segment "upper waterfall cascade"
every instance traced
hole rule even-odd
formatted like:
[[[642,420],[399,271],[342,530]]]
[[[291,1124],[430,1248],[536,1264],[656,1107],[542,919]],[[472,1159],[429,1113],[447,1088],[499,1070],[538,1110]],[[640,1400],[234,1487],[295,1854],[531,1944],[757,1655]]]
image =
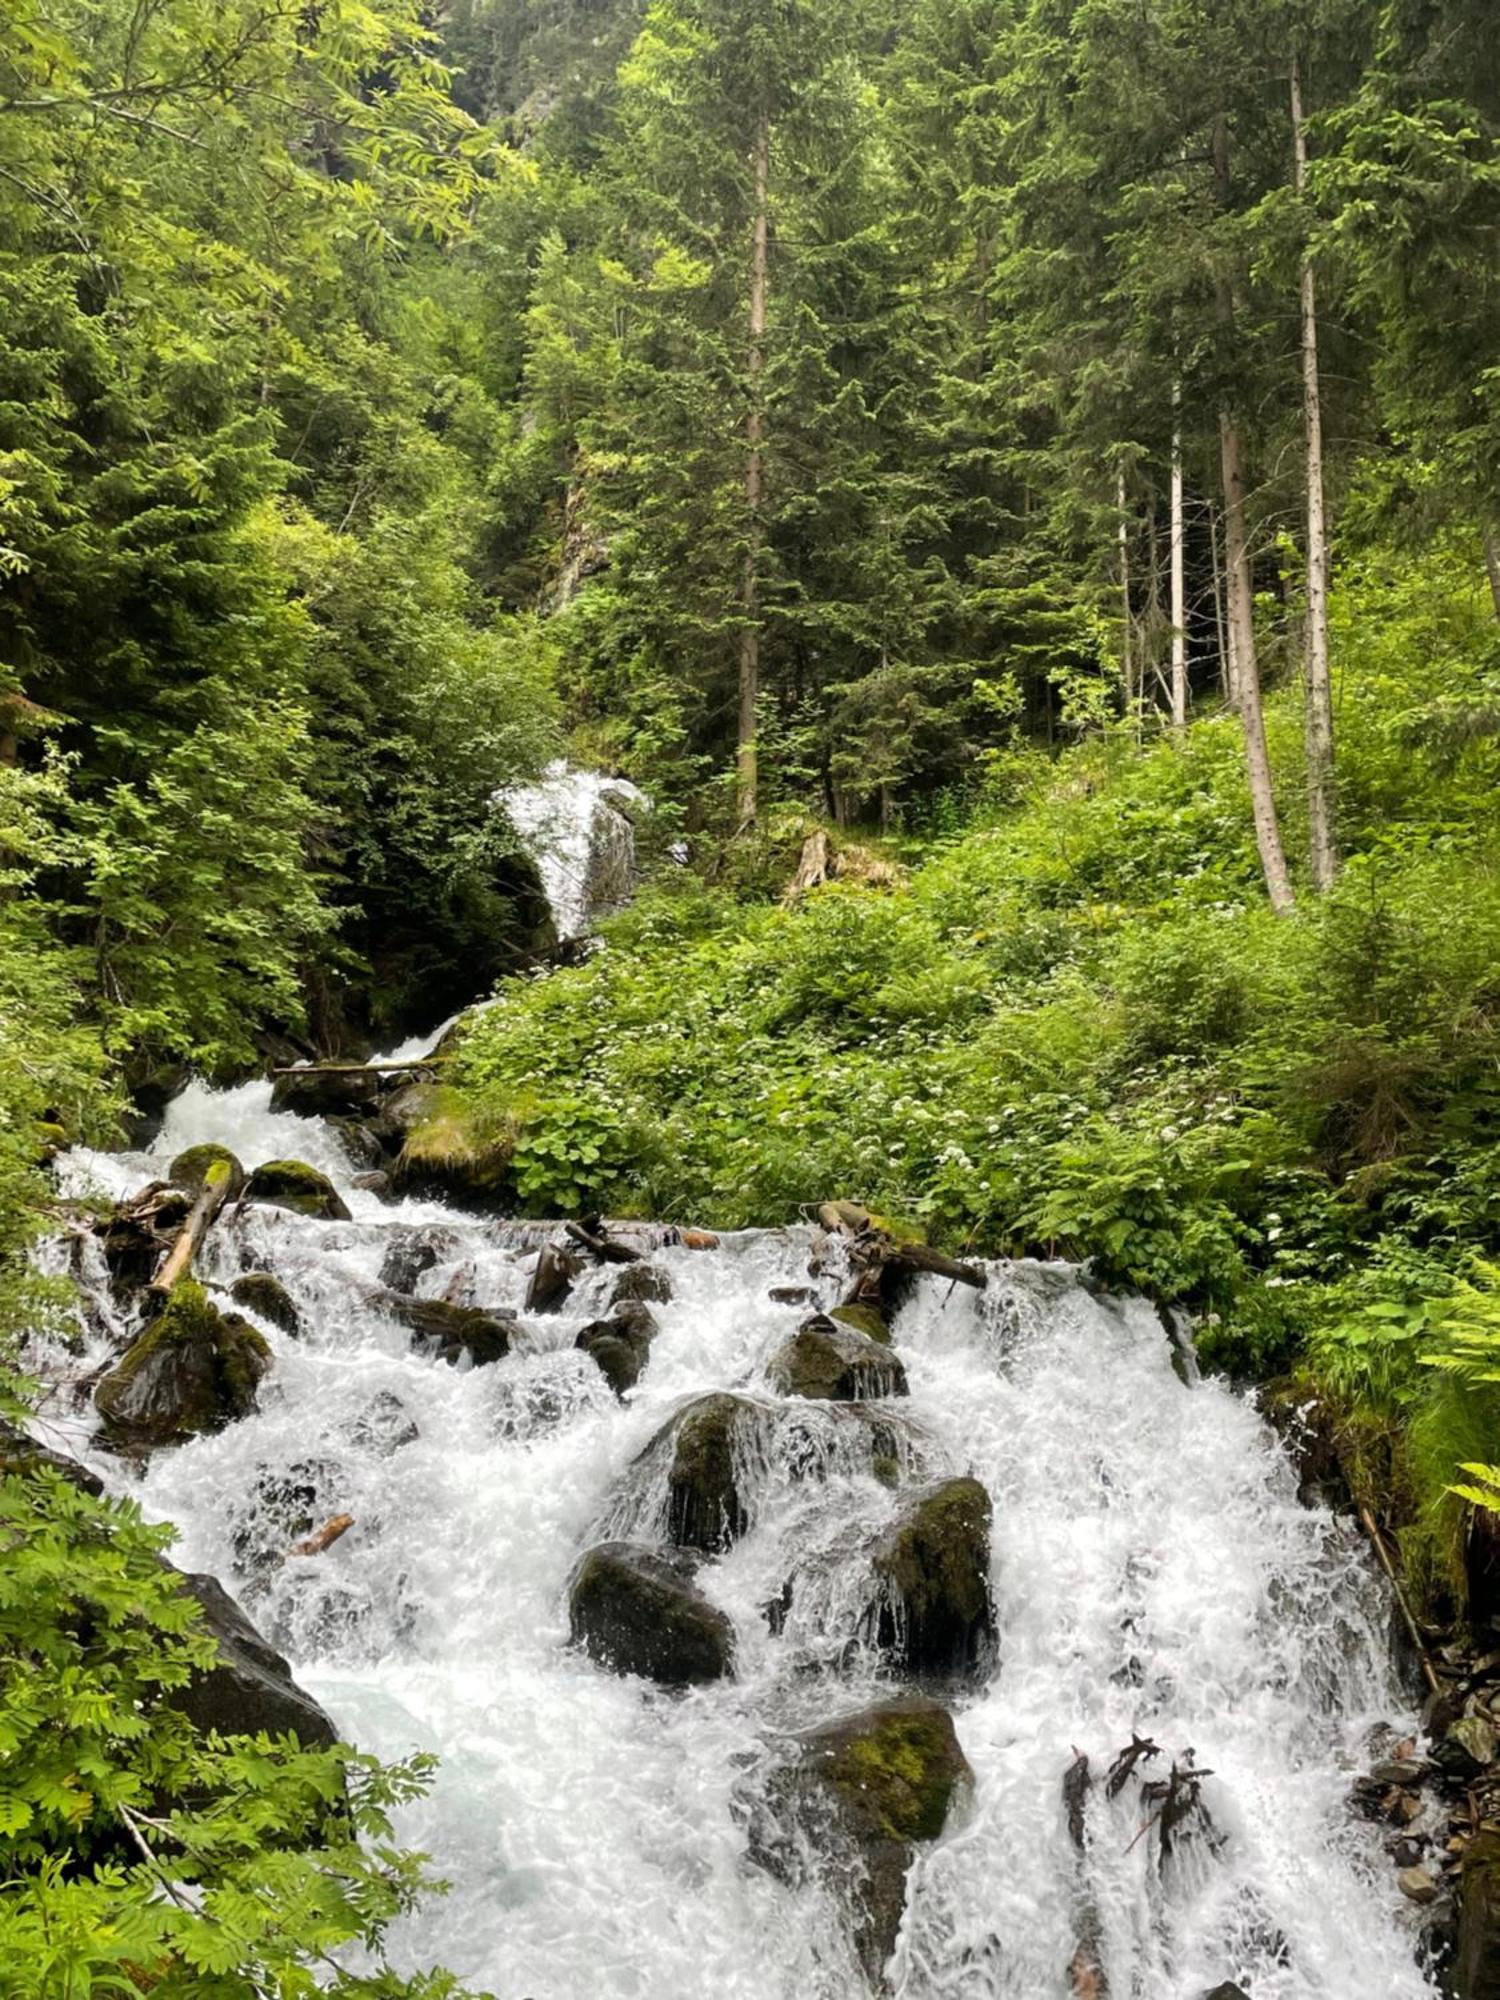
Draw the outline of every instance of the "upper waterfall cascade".
[[[635,889],[635,815],[650,808],[644,794],[627,781],[577,769],[557,760],[534,785],[510,787],[496,797],[535,860],[553,916],[559,943],[585,935],[595,920],[628,902]]]
[[[590,1269],[560,1313],[524,1314],[516,1351],[491,1367],[454,1368],[424,1356],[372,1296],[414,1250],[418,1294],[520,1311],[540,1233],[416,1200],[390,1205],[361,1190],[332,1128],[270,1111],[267,1085],[183,1093],[151,1155],[71,1155],[65,1174],[124,1195],[188,1144],[217,1139],[251,1166],[272,1157],[304,1157],[338,1179],[353,1219],[332,1224],[253,1204],[220,1220],[200,1260],[208,1283],[272,1270],[301,1309],[301,1337],[264,1326],[276,1356],[256,1416],[151,1460],[141,1480],[94,1446],[88,1418],[59,1389],[44,1416],[107,1480],[180,1529],[179,1563],[219,1575],[351,1739],[376,1753],[439,1752],[440,1782],[400,1825],[454,1888],[397,1935],[398,1957],[447,1966],[506,2000],[850,2000],[865,1988],[834,1910],[838,1885],[789,1887],[751,1861],[749,1823],[793,1732],[890,1693],[889,1671],[868,1639],[869,1551],[898,1505],[890,1484],[818,1431],[819,1408],[771,1392],[765,1362],[809,1309],[769,1295],[804,1287],[826,1306],[839,1296],[838,1261],[810,1274],[811,1230],[762,1231],[656,1254],[672,1288],[641,1384],[622,1404],[574,1338],[602,1312],[617,1271]],[[1380,1726],[1413,1727],[1390,1662],[1387,1596],[1347,1523],[1298,1503],[1293,1468],[1253,1405],[1216,1380],[1185,1386],[1153,1308],[1095,1297],[1063,1265],[993,1264],[982,1293],[922,1277],[893,1323],[911,1394],[895,1406],[912,1475],[975,1474],[992,1498],[997,1664],[980,1683],[947,1695],[975,1783],[972,1800],[916,1861],[888,1982],[898,2000],[1065,2000],[1084,1923],[1113,2000],[1196,2000],[1231,1979],[1257,2000],[1416,2000],[1430,1994],[1376,1829],[1348,1813],[1348,1789]],[[735,1677],[675,1694],[605,1672],[568,1645],[566,1585],[580,1551],[608,1534],[661,1535],[661,1495],[641,1450],[688,1396],[728,1386],[764,1404],[771,1443],[741,1470],[749,1528],[696,1579],[735,1628]],[[1212,1828],[1163,1852],[1134,1788],[1090,1793],[1082,1844],[1070,1837],[1061,1781],[1077,1751],[1101,1774],[1135,1733],[1196,1764]],[[79,1381],[120,1343],[103,1271],[85,1264],[88,1334],[67,1363]],[[297,1513],[354,1515],[355,1527],[315,1561],[277,1564]],[[792,1577],[797,1584],[778,1630],[764,1611]]]

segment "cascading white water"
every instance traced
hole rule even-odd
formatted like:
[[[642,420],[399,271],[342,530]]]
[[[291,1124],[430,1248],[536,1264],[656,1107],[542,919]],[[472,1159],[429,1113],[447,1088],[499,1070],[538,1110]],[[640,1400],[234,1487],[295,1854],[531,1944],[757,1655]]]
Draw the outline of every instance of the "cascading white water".
[[[575,769],[557,760],[536,784],[505,789],[496,798],[534,859],[552,912],[559,943],[584,936],[595,919],[628,902],[635,888],[635,851],[632,812],[647,809],[646,796],[627,781]]]
[[[272,1268],[303,1310],[302,1338],[265,1328],[278,1357],[257,1417],[153,1460],[138,1493],[148,1513],[179,1525],[181,1563],[220,1575],[354,1741],[387,1756],[430,1747],[444,1759],[436,1791],[402,1825],[454,1886],[396,1940],[402,1961],[444,1964],[507,2000],[849,2000],[864,1989],[825,1893],[784,1887],[748,1861],[747,1810],[795,1730],[888,1693],[874,1652],[852,1643],[870,1599],[869,1544],[897,1501],[874,1472],[867,1423],[770,1393],[763,1365],[808,1309],[769,1300],[771,1286],[811,1286],[831,1302],[838,1274],[809,1279],[807,1231],[757,1233],[659,1253],[674,1287],[640,1387],[623,1407],[572,1340],[605,1303],[614,1273],[586,1276],[563,1314],[529,1318],[521,1350],[494,1366],[460,1371],[420,1356],[369,1295],[417,1229],[438,1255],[418,1291],[520,1307],[537,1233],[350,1190],[353,1222],[327,1225],[257,1206],[216,1227],[202,1264],[210,1281]],[[1192,2000],[1234,1978],[1257,2000],[1414,2000],[1429,1993],[1376,1831],[1347,1813],[1347,1792],[1377,1723],[1410,1724],[1388,1663],[1386,1602],[1361,1550],[1333,1516],[1298,1505],[1290,1465],[1252,1407],[1216,1381],[1185,1388],[1153,1310],[1095,1300],[1061,1266],[996,1266],[982,1295],[924,1279],[894,1326],[912,1394],[891,1404],[898,1458],[912,1478],[973,1470],[992,1493],[1000,1664],[984,1687],[955,1698],[957,1732],[978,1780],[971,1808],[917,1861],[890,1981],[901,2000],[1066,2000],[1073,1950],[1088,1928],[1115,2000]],[[746,1467],[750,1531],[698,1577],[737,1629],[737,1678],[676,1696],[609,1674],[567,1648],[566,1583],[580,1550],[604,1533],[661,1531],[660,1469],[637,1456],[689,1394],[737,1387],[761,1407]],[[270,1113],[266,1086],[179,1098],[153,1157],[75,1157],[71,1171],[128,1192],[184,1144],[218,1138],[247,1163],[293,1154],[352,1178],[330,1130]],[[1202,1791],[1220,1838],[1188,1840],[1164,1863],[1134,1785],[1109,1802],[1098,1779],[1135,1731],[1212,1772]],[[345,1510],[358,1525],[317,1560],[274,1565],[295,1523]],[[1095,1770],[1083,1855],[1069,1837],[1061,1780],[1077,1749]],[[763,1612],[793,1576],[792,1612],[774,1637]],[[94,1454],[112,1484],[129,1475]]]

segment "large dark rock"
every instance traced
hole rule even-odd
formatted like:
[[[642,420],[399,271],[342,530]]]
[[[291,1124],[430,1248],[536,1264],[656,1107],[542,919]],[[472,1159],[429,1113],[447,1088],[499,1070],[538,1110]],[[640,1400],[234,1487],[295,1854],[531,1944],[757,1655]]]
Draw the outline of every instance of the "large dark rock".
[[[756,1857],[795,1881],[808,1846],[852,1896],[853,1943],[870,1983],[880,1990],[903,1916],[907,1877],[919,1845],[938,1839],[974,1782],[946,1708],[916,1697],[879,1704],[821,1726],[798,1739],[799,1756],[772,1779],[769,1803],[782,1825],[799,1831],[806,1845],[786,1838],[756,1843]]]
[[[39,1470],[52,1470],[94,1497],[100,1497],[104,1492],[103,1480],[72,1457],[43,1445],[10,1423],[0,1419],[0,1475],[23,1475]]]
[[[658,1265],[643,1260],[623,1266],[613,1288],[612,1299],[616,1306],[629,1302],[665,1304],[672,1300],[674,1292],[670,1274]]]
[[[1476,1834],[1466,1850],[1461,1873],[1457,1949],[1451,1977],[1454,2000],[1500,2000],[1500,1832],[1485,1829]]]
[[[1226,1980],[1204,1995],[1204,2000],[1250,2000],[1250,1996],[1238,1983]]]
[[[988,1659],[994,1640],[993,1610],[989,1588],[991,1505],[987,1490],[973,1478],[953,1478],[913,1495],[877,1548],[873,1563],[881,1594],[873,1617],[875,1640],[904,1671],[921,1675],[949,1675],[970,1672]]]
[[[618,1306],[612,1318],[590,1323],[577,1336],[575,1346],[593,1359],[618,1397],[622,1397],[637,1384],[648,1360],[651,1343],[658,1329],[655,1318],[644,1304],[631,1301]]]
[[[234,1302],[293,1336],[301,1335],[302,1327],[299,1311],[282,1282],[270,1272],[252,1271],[240,1275],[230,1286],[230,1295]]]
[[[627,1542],[609,1542],[588,1550],[574,1571],[569,1594],[570,1631],[574,1643],[582,1645],[595,1660],[616,1673],[640,1675],[668,1686],[683,1686],[721,1679],[733,1671],[734,1633],[728,1618],[692,1582],[691,1561]]]
[[[748,1513],[740,1492],[736,1440],[743,1426],[760,1422],[760,1410],[748,1400],[723,1392],[700,1397],[677,1413],[644,1453],[670,1451],[668,1476],[668,1517],[671,1539],[678,1547],[718,1554],[739,1538],[748,1526]]]
[[[525,1311],[543,1313],[560,1311],[570,1295],[574,1281],[584,1269],[586,1260],[580,1251],[570,1246],[566,1239],[557,1239],[542,1246],[525,1295],[524,1306]]]
[[[440,1261],[439,1249],[428,1233],[419,1228],[402,1228],[392,1232],[380,1266],[379,1281],[383,1287],[401,1294],[414,1294],[419,1279]]]
[[[247,1200],[263,1202],[319,1220],[350,1220],[350,1211],[328,1177],[301,1161],[279,1160],[261,1165],[249,1175],[245,1191]]]
[[[228,1168],[228,1181],[225,1200],[235,1200],[243,1189],[246,1179],[245,1171],[238,1159],[228,1148],[216,1144],[206,1143],[186,1149],[173,1159],[167,1172],[170,1185],[196,1198],[202,1191],[209,1169],[222,1165]]]
[[[265,1338],[241,1316],[220,1314],[195,1281],[184,1279],[175,1287],[163,1311],[100,1382],[94,1399],[112,1443],[144,1449],[174,1443],[221,1429],[255,1410],[258,1385],[272,1364]]]
[[[517,1327],[513,1314],[477,1310],[441,1300],[410,1298],[394,1292],[381,1292],[374,1303],[431,1347],[441,1359],[454,1366],[466,1358],[476,1366],[489,1364],[508,1355]]]
[[[804,1323],[795,1336],[778,1351],[769,1365],[770,1380],[780,1393],[816,1399],[850,1401],[908,1394],[904,1366],[892,1351],[859,1330],[818,1314]]]
[[[173,1693],[169,1698],[202,1732],[215,1731],[222,1735],[253,1734],[263,1731],[276,1735],[291,1733],[307,1748],[326,1748],[339,1740],[333,1724],[316,1702],[293,1682],[287,1663],[259,1634],[237,1604],[211,1575],[181,1574],[182,1585],[201,1605],[205,1624],[219,1646],[220,1666],[195,1676],[186,1688]]]
[[[355,1117],[375,1111],[399,1079],[391,1073],[346,1065],[334,1066],[313,1065],[299,1068],[277,1077],[272,1089],[271,1109],[307,1117]]]

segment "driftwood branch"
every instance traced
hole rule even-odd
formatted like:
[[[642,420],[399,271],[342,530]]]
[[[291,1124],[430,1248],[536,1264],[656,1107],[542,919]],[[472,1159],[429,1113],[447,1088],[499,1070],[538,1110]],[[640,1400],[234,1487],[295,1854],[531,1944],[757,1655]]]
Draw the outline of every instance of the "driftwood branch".
[[[602,1227],[589,1228],[585,1223],[570,1221],[565,1225],[568,1235],[601,1261],[622,1264],[640,1261],[643,1253],[627,1245],[614,1241],[603,1234]]]
[[[294,1544],[288,1552],[289,1557],[311,1557],[322,1553],[336,1542],[355,1525],[355,1517],[347,1513],[340,1513],[332,1518],[319,1529],[312,1534]]]
[[[231,1169],[227,1161],[213,1162],[206,1172],[202,1187],[172,1246],[147,1287],[149,1291],[164,1296],[168,1295],[180,1278],[189,1271],[198,1248],[229,1193]]]

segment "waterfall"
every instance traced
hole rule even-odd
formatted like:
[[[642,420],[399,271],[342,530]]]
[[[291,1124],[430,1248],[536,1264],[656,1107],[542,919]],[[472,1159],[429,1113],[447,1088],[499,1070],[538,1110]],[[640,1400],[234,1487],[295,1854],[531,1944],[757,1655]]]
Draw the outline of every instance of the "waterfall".
[[[559,943],[583,936],[595,920],[628,902],[635,888],[634,814],[649,808],[645,795],[629,782],[571,768],[557,760],[534,785],[511,787],[496,796],[535,861],[553,914]]]
[[[331,1128],[270,1112],[267,1086],[181,1096],[152,1155],[72,1155],[71,1180],[128,1193],[186,1144],[213,1137],[245,1161],[301,1155],[336,1175],[354,1219],[331,1224],[252,1204],[216,1225],[200,1264],[209,1283],[273,1270],[301,1309],[301,1337],[265,1326],[277,1358],[256,1416],[152,1460],[142,1479],[99,1451],[60,1391],[45,1416],[116,1487],[180,1530],[179,1563],[222,1578],[351,1740],[386,1757],[429,1748],[443,1758],[438,1786],[399,1826],[454,1887],[396,1935],[397,1961],[440,1962],[506,2000],[850,2000],[863,1991],[829,1886],[791,1886],[752,1862],[750,1824],[789,1735],[891,1692],[879,1652],[860,1637],[870,1600],[869,1552],[899,1500],[833,1407],[775,1396],[766,1381],[768,1355],[842,1284],[803,1229],[754,1232],[652,1255],[672,1287],[640,1386],[622,1404],[574,1337],[603,1311],[617,1271],[591,1268],[558,1314],[522,1311],[542,1231],[361,1193]],[[1388,1600],[1347,1523],[1298,1503],[1292,1467],[1252,1404],[1218,1381],[1181,1381],[1158,1315],[1142,1302],[1097,1299],[1062,1265],[993,1264],[983,1292],[920,1278],[892,1327],[911,1393],[889,1407],[901,1481],[974,1473],[991,1494],[998,1659],[985,1680],[947,1696],[975,1780],[972,1799],[915,1862],[888,1983],[901,2000],[1069,2000],[1069,1966],[1085,1926],[1114,2000],[1196,2000],[1231,1979],[1257,2000],[1415,2000],[1431,1994],[1377,1829],[1348,1813],[1348,1790],[1384,1726],[1415,1727],[1390,1663]],[[696,1580],[735,1627],[735,1677],[676,1693],[608,1673],[568,1645],[567,1581],[581,1551],[605,1535],[660,1536],[662,1485],[648,1445],[686,1399],[730,1387],[759,1413],[741,1471],[748,1527]],[[521,1312],[518,1349],[493,1366],[456,1369],[417,1353],[376,1290],[413,1277],[419,1294]],[[1191,1751],[1211,1824],[1165,1856],[1137,1784],[1106,1798],[1102,1774],[1136,1733],[1162,1746],[1156,1776]],[[317,1560],[277,1563],[302,1521],[342,1511],[357,1525]],[[1081,1845],[1070,1835],[1062,1779],[1079,1751],[1096,1772]],[[92,1333],[68,1363],[81,1376],[99,1360],[113,1307],[88,1267]],[[790,1578],[795,1586],[783,1621],[765,1615]]]

